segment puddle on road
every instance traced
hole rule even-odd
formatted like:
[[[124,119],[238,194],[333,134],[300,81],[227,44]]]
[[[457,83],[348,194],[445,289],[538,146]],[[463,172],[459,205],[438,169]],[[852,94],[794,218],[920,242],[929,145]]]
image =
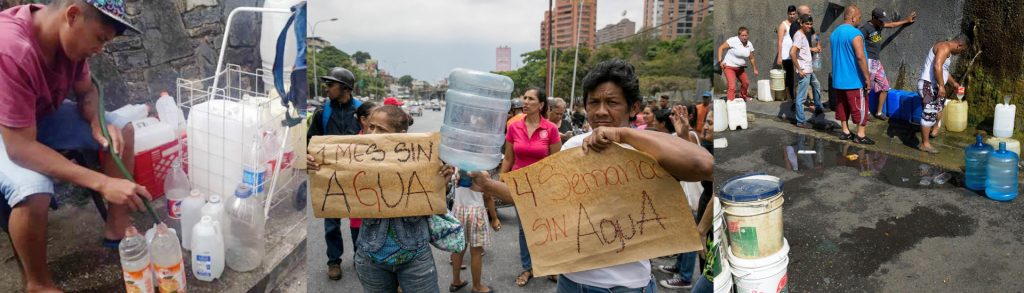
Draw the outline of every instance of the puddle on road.
[[[946,170],[937,166],[901,158],[883,153],[864,149],[855,145],[834,142],[825,139],[802,134],[791,134],[777,137],[779,141],[775,146],[765,153],[764,159],[771,164],[804,174],[821,174],[824,169],[840,167],[850,167],[859,170],[859,175],[863,177],[873,177],[897,187],[916,188],[943,188],[962,187],[963,176],[961,172],[952,170]]]

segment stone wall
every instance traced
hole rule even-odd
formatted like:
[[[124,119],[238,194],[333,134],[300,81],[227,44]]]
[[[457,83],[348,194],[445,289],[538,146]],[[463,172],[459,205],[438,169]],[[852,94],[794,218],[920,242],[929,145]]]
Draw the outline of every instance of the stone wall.
[[[144,33],[140,34],[130,34],[116,38],[107,44],[103,53],[90,59],[91,72],[104,84],[105,97],[108,110],[128,103],[153,103],[161,91],[167,91],[175,95],[177,78],[196,79],[212,76],[215,69],[228,14],[235,8],[243,6],[262,6],[264,0],[176,0],[170,1],[126,0],[128,14],[131,22]],[[252,13],[236,14],[225,56],[225,63],[239,64],[249,72],[261,66],[259,53],[260,17]],[[3,0],[3,8],[29,2],[49,2],[45,1]]]
[[[827,88],[827,75],[830,70],[831,51],[829,47],[829,36],[834,29],[843,22],[843,14],[847,5],[855,4],[861,9],[863,21],[870,20],[870,11],[876,7],[882,7],[888,10],[892,19],[903,18],[912,11],[918,11],[918,17],[915,23],[902,29],[886,29],[882,34],[891,41],[882,49],[881,58],[886,69],[891,86],[895,88],[911,89],[915,87],[929,49],[937,41],[954,37],[961,33],[965,0],[916,1],[878,0],[826,1],[815,0],[802,2],[811,6],[815,30],[821,33],[823,52],[823,70],[818,71],[823,86]],[[750,39],[755,46],[755,53],[760,76],[751,77],[751,84],[756,85],[756,79],[769,79],[769,70],[774,63],[777,51],[777,34],[775,30],[781,21],[785,19],[787,5],[800,5],[800,1],[765,0],[761,1],[723,0],[716,2],[714,22],[716,57],[717,59],[717,47],[728,38],[735,36],[738,28],[743,25],[750,29]]]

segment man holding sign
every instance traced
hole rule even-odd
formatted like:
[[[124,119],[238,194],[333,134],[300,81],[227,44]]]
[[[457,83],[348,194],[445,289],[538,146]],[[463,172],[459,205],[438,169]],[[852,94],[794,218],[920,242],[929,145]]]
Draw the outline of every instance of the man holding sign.
[[[612,289],[616,292],[653,292],[655,288],[649,260],[656,253],[668,254],[699,250],[701,243],[678,181],[712,180],[713,158],[706,150],[670,134],[629,129],[629,117],[640,111],[639,82],[632,65],[620,60],[601,62],[584,77],[584,102],[588,119],[595,130],[572,138],[562,146],[562,151],[529,167],[502,176],[505,183],[489,179],[487,172],[472,172],[474,189],[493,194],[502,200],[515,201],[527,230],[531,253],[537,255],[533,270],[539,275],[564,273],[558,282],[558,292],[583,292]],[[570,212],[552,215],[550,211],[566,211]]]
[[[429,215],[443,213],[446,209],[444,194],[445,181],[452,173],[437,174],[442,165],[437,150],[438,138],[436,133],[426,134],[390,135],[407,132],[412,118],[397,106],[385,105],[374,109],[370,115],[368,127],[361,136],[317,136],[310,141],[308,150],[312,160],[307,166],[316,172],[310,179],[312,205],[315,217],[358,217],[364,219],[356,241],[355,268],[365,292],[395,292],[400,284],[404,292],[439,292],[436,269],[429,244],[430,238],[428,223]]]

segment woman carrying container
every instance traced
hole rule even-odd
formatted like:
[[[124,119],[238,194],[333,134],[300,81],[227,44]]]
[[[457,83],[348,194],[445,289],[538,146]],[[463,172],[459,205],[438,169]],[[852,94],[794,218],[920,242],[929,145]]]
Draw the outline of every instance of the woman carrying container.
[[[721,66],[727,81],[727,100],[732,101],[736,96],[736,82],[738,77],[741,84],[740,89],[740,97],[748,101],[751,99],[748,95],[749,81],[746,72],[747,63],[745,58],[749,59],[749,65],[753,68],[753,72],[756,77],[759,73],[756,64],[752,42],[749,41],[749,30],[745,27],[740,27],[738,31],[738,35],[730,38],[721,44],[717,51],[719,57],[718,64]]]
[[[523,111],[525,118],[511,123],[508,127],[504,157],[501,166],[501,174],[520,169],[540,160],[560,150],[562,146],[558,127],[545,118],[547,114],[546,96],[544,90],[537,88],[529,88],[523,94]],[[533,276],[530,254],[526,244],[525,235],[520,224],[519,237],[520,257],[523,270],[515,280],[515,284],[521,287],[526,285]]]
[[[644,131],[629,128],[629,117],[640,111],[641,100],[639,90],[639,82],[633,66],[622,60],[613,60],[600,63],[588,73],[583,82],[584,91],[583,102],[586,108],[587,118],[595,129],[591,132],[575,136],[566,142],[562,149],[581,147],[594,160],[600,160],[604,150],[616,143],[646,153],[656,160],[668,173],[680,181],[691,181],[712,180],[713,157],[702,148],[673,135],[651,131]],[[655,292],[655,283],[651,273],[651,265],[648,259],[618,265],[564,274],[558,280],[558,293],[573,292],[610,291],[619,292]],[[490,194],[504,201],[514,202],[507,184],[491,179],[487,172],[471,172],[474,189]]]

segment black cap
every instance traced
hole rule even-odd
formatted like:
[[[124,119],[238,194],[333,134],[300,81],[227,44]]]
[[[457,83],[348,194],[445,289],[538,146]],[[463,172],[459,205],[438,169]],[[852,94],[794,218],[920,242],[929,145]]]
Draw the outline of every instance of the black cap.
[[[873,9],[872,14],[871,14],[873,19],[877,19],[883,22],[888,22],[889,20],[887,13],[883,8],[877,8]]]

